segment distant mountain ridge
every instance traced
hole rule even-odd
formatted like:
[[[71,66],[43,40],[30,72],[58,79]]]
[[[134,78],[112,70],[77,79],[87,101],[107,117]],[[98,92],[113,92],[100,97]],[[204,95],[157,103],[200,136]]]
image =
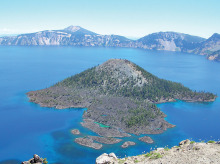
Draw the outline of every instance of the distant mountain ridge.
[[[211,37],[207,39],[196,36],[181,33],[173,32],[163,32],[153,33],[145,36],[137,40],[132,40],[127,38],[123,36],[115,35],[101,35],[85,29],[79,26],[70,26],[66,28],[59,30],[47,30],[34,33],[24,34],[19,35],[15,36],[10,36],[0,37],[0,45],[14,45],[27,46],[31,45],[42,46],[46,45],[59,46],[83,46],[112,47],[122,47],[139,48],[156,50],[177,51],[206,55],[208,59],[212,60],[216,60],[220,58],[219,53],[214,53],[220,50],[220,34],[215,33]]]
[[[165,50],[172,51],[187,51],[195,48],[198,44],[199,43],[205,41],[205,39],[200,37],[194,36],[189,35],[187,34],[172,32],[159,32],[157,33],[153,33],[141,38],[137,41],[139,45],[137,46],[139,47],[147,49]]]
[[[0,45],[18,45],[25,46],[34,45],[38,46],[47,45],[52,45],[59,46],[57,45],[66,46],[99,46],[120,47],[129,47],[132,42],[133,41],[122,36],[114,35],[103,35],[97,34],[93,32],[80,27],[81,26],[70,26],[66,28],[61,30],[49,30],[37,32],[35,33],[23,34],[16,36],[1,37],[0,40]]]

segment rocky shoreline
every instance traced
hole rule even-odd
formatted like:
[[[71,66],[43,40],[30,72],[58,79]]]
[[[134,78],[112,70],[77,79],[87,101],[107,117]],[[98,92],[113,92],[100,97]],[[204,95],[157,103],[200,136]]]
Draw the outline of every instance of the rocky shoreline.
[[[185,140],[180,142],[178,146],[175,146],[171,148],[170,149],[166,147],[164,148],[157,148],[156,150],[149,152],[146,154],[142,154],[137,156],[133,156],[125,158],[117,158],[115,154],[113,153],[109,154],[109,155],[105,153],[100,156],[96,159],[96,164],[107,164],[105,163],[112,164],[160,164],[194,164],[198,163],[203,164],[219,164],[220,162],[220,142],[210,141],[206,143],[196,142],[188,140]]]

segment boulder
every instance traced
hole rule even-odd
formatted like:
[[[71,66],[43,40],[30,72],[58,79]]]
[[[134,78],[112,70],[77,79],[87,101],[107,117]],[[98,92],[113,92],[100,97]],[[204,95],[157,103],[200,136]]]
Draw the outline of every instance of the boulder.
[[[33,158],[30,159],[30,160],[22,162],[22,164],[42,164],[43,162],[42,158],[41,158],[36,154],[34,154]]]
[[[188,139],[184,140],[179,143],[180,148],[181,147],[185,145],[189,145],[190,144],[190,140]]]
[[[159,151],[163,151],[165,149],[163,148],[158,148],[155,150]]]
[[[33,157],[34,159],[34,163],[42,163],[44,161],[36,154],[35,153]]]
[[[118,160],[118,159],[114,153],[110,153],[109,155],[105,153],[103,154],[96,159],[96,164],[113,164],[117,162]]]

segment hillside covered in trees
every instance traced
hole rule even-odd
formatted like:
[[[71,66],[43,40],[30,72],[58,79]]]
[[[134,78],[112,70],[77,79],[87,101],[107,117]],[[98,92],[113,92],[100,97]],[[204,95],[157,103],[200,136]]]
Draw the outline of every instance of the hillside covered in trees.
[[[204,102],[215,101],[216,95],[209,93],[193,91],[179,83],[177,83],[158,78],[135,64],[127,60],[117,59],[111,59],[101,65],[89,69],[79,74],[70,77],[60,82],[49,88],[37,91],[32,91],[27,93],[31,101],[46,107],[54,107],[60,109],[74,107],[87,108],[83,115],[84,121],[82,125],[98,133],[100,132],[91,125],[91,123],[96,122],[106,125],[111,129],[119,129],[127,133],[142,134],[150,134],[161,133],[168,128],[174,127],[163,119],[165,116],[155,104],[155,103],[175,101],[175,99],[196,102]]]

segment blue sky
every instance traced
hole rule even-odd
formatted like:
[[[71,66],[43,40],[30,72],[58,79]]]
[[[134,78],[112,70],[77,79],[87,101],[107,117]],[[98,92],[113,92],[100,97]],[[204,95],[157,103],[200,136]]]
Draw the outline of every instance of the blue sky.
[[[0,35],[18,33],[34,32],[43,30],[62,29],[70,25],[77,25],[100,34],[115,34],[132,37],[140,37],[154,32],[165,31],[173,31],[196,35],[208,38],[214,33],[220,33],[220,0],[0,0]]]

